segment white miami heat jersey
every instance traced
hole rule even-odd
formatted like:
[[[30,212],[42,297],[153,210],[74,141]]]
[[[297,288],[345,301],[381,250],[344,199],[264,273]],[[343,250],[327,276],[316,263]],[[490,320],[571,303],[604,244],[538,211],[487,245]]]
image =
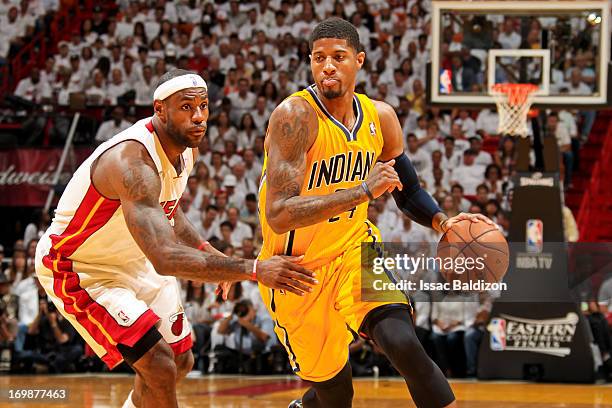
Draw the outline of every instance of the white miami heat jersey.
[[[138,122],[99,146],[92,154],[77,170],[68,184],[59,202],[51,225],[42,240],[49,248],[43,261],[51,270],[59,262],[75,262],[98,265],[121,266],[145,261],[145,257],[128,230],[120,201],[107,198],[98,192],[91,181],[91,166],[98,157],[113,146],[128,140],[137,141],[145,147],[155,163],[161,182],[161,190],[159,201],[169,221],[173,226],[173,218],[193,166],[193,150],[188,148],[181,155],[182,167],[179,175],[168,159],[152,126],[151,117]],[[111,177],[122,177],[118,174]]]

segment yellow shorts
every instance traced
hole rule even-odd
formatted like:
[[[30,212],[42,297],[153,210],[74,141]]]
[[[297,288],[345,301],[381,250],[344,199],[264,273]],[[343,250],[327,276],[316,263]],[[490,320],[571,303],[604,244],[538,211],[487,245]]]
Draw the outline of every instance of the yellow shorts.
[[[367,313],[380,306],[399,302],[366,302],[361,300],[361,241],[356,243],[328,264],[314,270],[319,284],[313,287],[312,293],[300,296],[271,289],[260,284],[259,288],[264,302],[275,324],[275,332],[287,351],[291,365],[295,373],[305,380],[320,382],[333,378],[348,362],[348,346],[354,339],[352,331],[357,333]],[[380,241],[380,235],[374,226],[374,231],[359,240],[365,242]]]

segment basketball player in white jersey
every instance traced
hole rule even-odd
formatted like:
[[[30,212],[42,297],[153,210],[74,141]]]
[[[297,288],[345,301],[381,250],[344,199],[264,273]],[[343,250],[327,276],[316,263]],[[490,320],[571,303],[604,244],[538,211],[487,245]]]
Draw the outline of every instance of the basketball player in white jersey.
[[[317,283],[311,272],[296,264],[300,258],[276,257],[264,262],[224,257],[203,240],[186,218],[178,204],[193,165],[198,146],[205,134],[209,112],[206,82],[199,76],[185,70],[174,70],[162,76],[154,95],[154,116],[140,121],[98,147],[74,174],[59,202],[53,222],[38,244],[36,256],[36,271],[41,283],[58,309],[109,367],[113,368],[125,360],[137,373],[133,389],[123,407],[177,407],[176,383],[190,371],[193,364],[191,330],[185,318],[176,278],[203,281],[235,281],[256,279],[267,286],[299,294],[311,291],[310,286]]]

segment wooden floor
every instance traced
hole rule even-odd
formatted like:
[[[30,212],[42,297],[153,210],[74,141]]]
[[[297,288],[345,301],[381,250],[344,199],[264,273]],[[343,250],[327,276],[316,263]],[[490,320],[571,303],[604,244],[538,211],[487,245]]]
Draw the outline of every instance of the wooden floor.
[[[72,407],[94,408],[121,407],[131,387],[133,379],[127,375],[76,375],[70,376],[0,376],[0,407],[14,408],[27,407],[55,408]],[[451,383],[461,408],[525,408],[529,407],[598,408],[612,408],[612,385],[585,385],[539,384],[512,382],[492,382],[462,381]],[[284,407],[293,399],[300,397],[306,388],[304,383],[288,377],[190,376],[179,387],[179,407],[237,408]],[[394,378],[390,379],[355,379],[355,389],[354,408],[414,407],[403,382]],[[7,389],[64,388],[68,390],[68,400],[61,403],[8,402]]]

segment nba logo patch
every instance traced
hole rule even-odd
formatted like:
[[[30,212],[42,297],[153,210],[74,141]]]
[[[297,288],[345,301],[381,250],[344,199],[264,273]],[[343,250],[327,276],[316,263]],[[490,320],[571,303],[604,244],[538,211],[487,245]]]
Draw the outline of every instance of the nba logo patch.
[[[528,219],[526,226],[526,251],[530,253],[541,253],[543,248],[543,222],[539,219]]]
[[[195,76],[191,76],[192,83],[194,87],[197,86],[197,78]]]
[[[372,136],[376,136],[376,128],[374,123],[372,122],[370,122],[369,125],[369,129]]]
[[[506,320],[501,318],[492,318],[487,328],[490,334],[490,346],[491,350],[496,351],[501,351],[505,350],[506,346]]]
[[[452,74],[451,70],[446,69],[442,69],[440,72],[439,83],[439,92],[442,94],[450,94],[452,91]]]

